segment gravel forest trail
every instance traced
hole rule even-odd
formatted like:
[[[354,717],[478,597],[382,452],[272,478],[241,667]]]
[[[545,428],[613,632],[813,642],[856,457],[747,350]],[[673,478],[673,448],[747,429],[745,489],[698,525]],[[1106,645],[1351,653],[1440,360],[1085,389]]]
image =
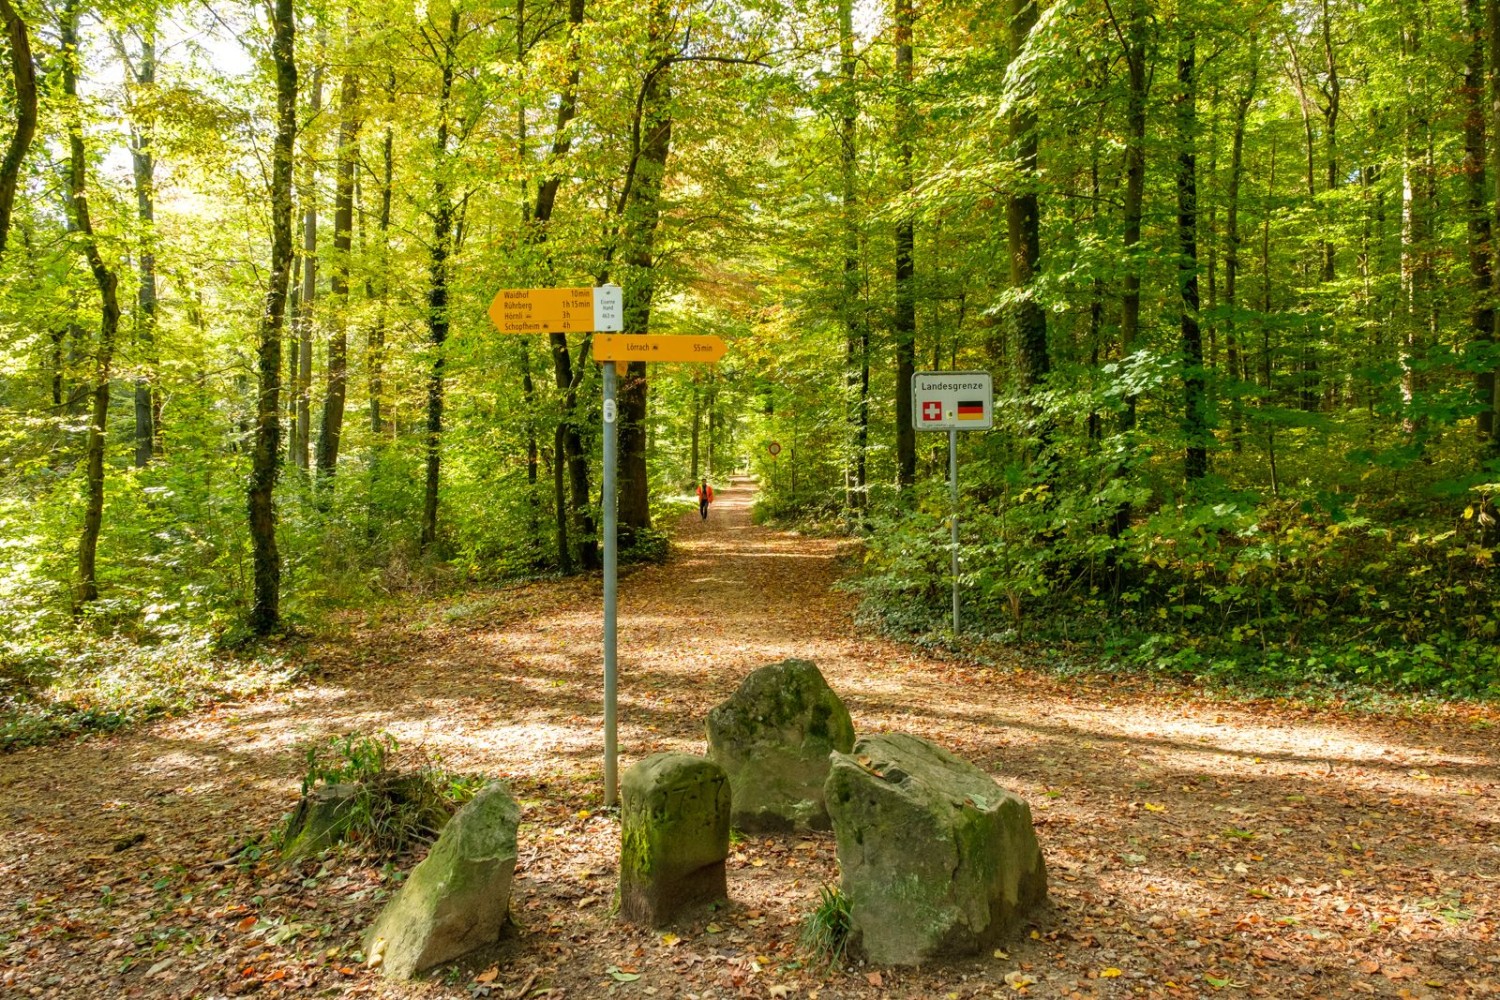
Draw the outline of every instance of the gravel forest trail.
[[[1165,689],[1031,671],[1019,652],[1004,666],[980,666],[889,641],[855,626],[855,596],[837,588],[853,543],[761,528],[751,523],[752,483],[723,488],[707,522],[690,513],[677,528],[670,561],[625,572],[620,589],[620,729],[622,766],[660,749],[704,752],[704,715],[753,668],[792,656],[814,660],[849,706],[858,732],[913,732],[967,757],[1031,803],[1050,878],[1050,903],[1002,951],[923,970],[814,969],[799,951],[800,923],[838,873],[829,835],[737,840],[729,866],[730,905],[663,934],[621,926],[609,914],[619,837],[614,817],[600,808],[600,624],[598,576],[526,583],[439,600],[412,599],[346,617],[303,650],[312,679],[288,690],[131,731],[0,754],[0,996],[209,998],[225,996],[536,997],[1460,997],[1500,995],[1500,775],[1494,710],[1456,706],[1431,712],[1379,715],[1210,698],[1187,687]],[[417,984],[390,984],[358,963],[359,936],[392,886],[392,870],[349,852],[285,869],[239,848],[266,835],[295,803],[307,741],[352,731],[393,733],[405,754],[439,754],[446,768],[507,779],[524,807],[511,930],[495,949]]]

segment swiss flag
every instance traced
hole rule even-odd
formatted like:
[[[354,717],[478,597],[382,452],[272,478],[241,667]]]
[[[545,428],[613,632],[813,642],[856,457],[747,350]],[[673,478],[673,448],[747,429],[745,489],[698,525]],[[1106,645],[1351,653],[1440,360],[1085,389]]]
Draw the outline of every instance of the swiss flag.
[[[921,418],[924,422],[937,421],[941,421],[943,416],[941,402],[936,400],[927,400],[922,403],[921,408]]]

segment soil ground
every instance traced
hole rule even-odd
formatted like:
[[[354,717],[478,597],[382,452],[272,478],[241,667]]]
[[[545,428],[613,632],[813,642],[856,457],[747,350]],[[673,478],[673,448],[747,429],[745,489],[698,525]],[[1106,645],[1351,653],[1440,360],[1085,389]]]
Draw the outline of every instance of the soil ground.
[[[1001,951],[926,970],[810,969],[797,948],[801,921],[837,873],[831,837],[759,837],[735,843],[729,868],[730,905],[663,934],[622,927],[609,915],[618,843],[615,819],[601,809],[598,579],[543,582],[362,616],[308,651],[318,679],[291,691],[118,735],[0,755],[0,995],[62,997],[378,996],[383,997],[919,997],[1066,996],[1459,997],[1500,995],[1500,776],[1493,711],[1455,708],[1417,716],[1369,716],[1134,689],[1120,684],[953,662],[856,631],[851,596],[835,589],[842,543],[753,527],[748,483],[723,490],[707,522],[684,518],[670,563],[629,573],[621,595],[621,763],[664,749],[704,751],[704,714],[755,667],[791,656],[814,659],[849,705],[859,732],[915,732],[970,758],[1031,803],[1049,871],[1051,903]],[[306,741],[353,730],[393,732],[403,746],[441,754],[448,768],[506,778],[525,807],[511,931],[494,950],[418,984],[390,984],[358,963],[359,935],[378,911],[396,872],[348,853],[286,869],[237,849],[268,832],[295,803]]]

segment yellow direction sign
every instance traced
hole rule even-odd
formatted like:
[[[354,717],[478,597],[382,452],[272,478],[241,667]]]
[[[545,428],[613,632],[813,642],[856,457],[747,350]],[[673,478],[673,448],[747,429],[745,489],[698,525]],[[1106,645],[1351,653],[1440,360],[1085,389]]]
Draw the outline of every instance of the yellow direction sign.
[[[622,293],[618,286],[607,285],[598,287],[521,289],[502,289],[489,307],[489,316],[500,333],[519,334],[618,331],[622,329],[623,312]]]
[[[716,362],[722,358],[727,348],[722,339],[716,336],[650,335],[603,335],[593,339],[593,357],[597,361],[694,362]]]

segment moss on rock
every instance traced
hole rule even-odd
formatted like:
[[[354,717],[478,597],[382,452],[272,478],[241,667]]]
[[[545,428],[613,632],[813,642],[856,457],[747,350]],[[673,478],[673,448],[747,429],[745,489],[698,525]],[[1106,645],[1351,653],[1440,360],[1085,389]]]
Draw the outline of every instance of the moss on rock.
[[[848,752],[854,743],[854,730],[848,710],[811,661],[789,660],[757,669],[747,676],[733,695],[710,712],[707,724],[710,757],[724,768],[730,784],[733,805],[732,824],[745,831],[827,830],[830,824],[823,791],[828,772],[830,751]]]
[[[725,864],[728,854],[730,798],[729,785],[722,769],[709,759],[678,753],[659,753],[643,759],[625,772],[622,783],[620,883],[618,896],[619,914],[626,921],[654,926],[667,924],[686,907],[727,897]]]
[[[825,790],[836,836],[843,891],[850,904],[852,937],[873,963],[891,965],[917,965],[939,957],[977,953],[1004,936],[1046,897],[1046,874],[1027,802],[1003,789],[979,768],[922,739],[896,734],[862,738],[849,754],[835,754]]]
[[[429,852],[364,936],[367,962],[380,967],[386,976],[402,979],[496,941],[508,914],[512,881],[517,854],[518,805],[502,785],[492,782],[450,820]]]

